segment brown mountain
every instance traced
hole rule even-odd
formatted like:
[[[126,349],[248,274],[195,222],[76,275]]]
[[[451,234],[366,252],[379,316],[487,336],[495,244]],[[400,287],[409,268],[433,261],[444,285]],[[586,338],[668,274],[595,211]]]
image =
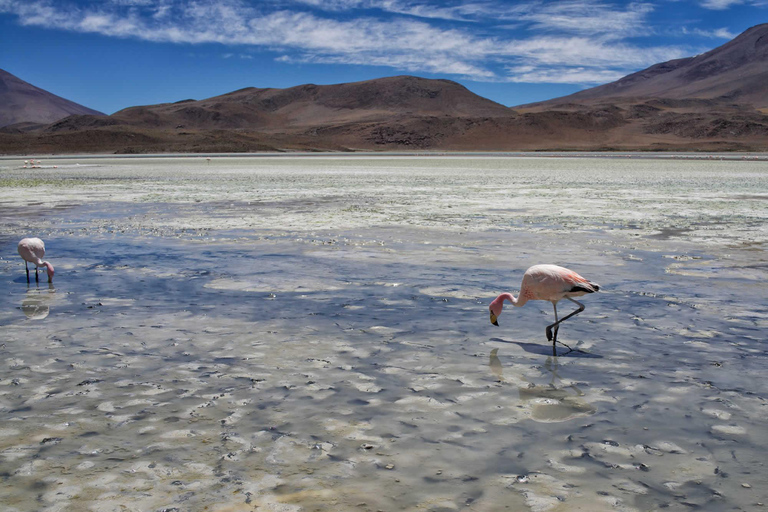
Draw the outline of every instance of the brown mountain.
[[[524,106],[540,109],[549,109],[556,105],[569,104],[624,103],[628,101],[636,103],[643,99],[702,100],[701,105],[726,104],[739,104],[762,108],[768,107],[768,24],[761,24],[751,28],[724,45],[697,56],[660,63],[611,83],[589,89],[567,96]]]
[[[208,99],[128,108],[109,116],[74,115],[23,134],[0,129],[0,154],[75,152],[115,153],[398,150],[652,150],[665,151],[768,150],[768,94],[767,59],[768,25],[754,27],[727,44],[699,56],[659,64],[614,82],[566,97],[510,109],[476,95],[455,82],[403,76],[336,85],[305,85],[284,89],[248,88]]]
[[[32,85],[5,71],[0,68],[0,127],[21,123],[29,123],[48,124],[74,114],[104,115],[99,112],[60,97]]]
[[[110,116],[74,115],[36,130],[34,145],[28,136],[23,140],[0,136],[0,143],[10,148],[4,152],[40,152],[35,148],[60,148],[67,151],[146,152],[225,152],[299,150],[343,150],[435,147],[480,120],[514,117],[514,113],[504,106],[475,94],[456,82],[407,76],[396,76],[360,82],[331,85],[303,85],[285,89],[248,88],[202,100],[184,100],[173,103],[126,108]]]
[[[103,123],[162,129],[245,129],[269,132],[323,127],[365,122],[380,122],[396,118],[434,116],[457,118],[484,116],[501,117],[511,114],[507,107],[476,95],[457,83],[446,80],[432,80],[409,76],[398,76],[360,82],[331,85],[303,85],[285,89],[269,89],[248,88],[203,100],[185,100],[175,103],[127,108],[112,115]],[[49,127],[47,131],[58,131],[81,127],[83,119],[71,118]]]

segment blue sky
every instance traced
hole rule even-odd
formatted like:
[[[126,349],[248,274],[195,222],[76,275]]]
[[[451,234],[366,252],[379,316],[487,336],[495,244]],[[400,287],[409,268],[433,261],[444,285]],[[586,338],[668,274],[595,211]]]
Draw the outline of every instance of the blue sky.
[[[81,104],[109,114],[129,106],[211,97],[245,87],[289,87],[306,83],[329,84],[404,74],[455,80],[476,93],[509,106],[553,98],[616,79],[655,63],[701,53],[721,45],[753,25],[768,22],[768,0],[667,0],[620,2],[597,0],[531,1],[473,0],[193,0],[0,0],[0,67],[30,83]]]

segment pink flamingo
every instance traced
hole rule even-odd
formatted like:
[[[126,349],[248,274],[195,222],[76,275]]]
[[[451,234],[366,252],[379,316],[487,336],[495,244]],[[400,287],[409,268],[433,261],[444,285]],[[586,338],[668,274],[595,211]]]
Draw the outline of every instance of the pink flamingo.
[[[52,264],[46,261],[41,261],[45,254],[45,249],[44,242],[38,238],[23,238],[18,245],[18,252],[25,261],[25,265],[27,274],[27,280],[29,284],[29,274],[28,263],[35,263],[35,273],[36,281],[39,280],[37,271],[39,267],[45,267],[48,275],[48,282],[51,283],[54,275],[54,268]]]
[[[572,298],[596,292],[600,289],[599,285],[584,278],[575,272],[566,268],[549,264],[531,266],[525,273],[523,277],[519,295],[516,299],[511,293],[504,293],[498,296],[489,306],[491,324],[498,326],[497,318],[501,314],[504,300],[508,300],[515,306],[520,307],[530,300],[544,300],[549,301],[553,304],[556,322],[546,327],[547,339],[553,342],[553,351],[557,338],[557,334],[560,323],[584,310],[585,306]],[[577,310],[558,320],[557,311],[557,302],[565,297],[579,306]]]

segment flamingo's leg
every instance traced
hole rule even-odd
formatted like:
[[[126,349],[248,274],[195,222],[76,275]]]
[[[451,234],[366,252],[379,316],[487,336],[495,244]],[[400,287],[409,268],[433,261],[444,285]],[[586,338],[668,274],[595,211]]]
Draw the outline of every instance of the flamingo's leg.
[[[569,297],[565,297],[569,300],[573,302],[578,305],[578,309],[552,324],[546,327],[546,331],[548,340],[553,342],[553,345],[556,341],[556,336],[559,324],[571,317],[581,312],[585,309],[585,306],[581,303]],[[555,329],[555,335],[553,340],[552,331],[553,326]]]
[[[28,266],[28,262],[25,261],[25,266],[27,278],[27,282],[29,283],[30,282],[30,278]]]
[[[35,276],[36,282],[39,282],[38,272],[38,268],[39,267],[35,266]]]
[[[553,302],[554,313],[555,317],[555,323],[548,326],[546,331],[548,340],[553,342],[553,347],[557,341],[557,336],[559,328],[558,321],[558,317],[556,305],[556,302]],[[554,327],[554,330],[551,328]]]

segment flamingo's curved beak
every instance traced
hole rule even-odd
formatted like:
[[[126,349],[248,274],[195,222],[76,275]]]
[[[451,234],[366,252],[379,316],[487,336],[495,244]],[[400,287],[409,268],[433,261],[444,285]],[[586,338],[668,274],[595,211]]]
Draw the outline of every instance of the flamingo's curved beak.
[[[490,321],[493,325],[498,326],[499,326],[497,319],[497,317],[491,310],[490,315]]]

